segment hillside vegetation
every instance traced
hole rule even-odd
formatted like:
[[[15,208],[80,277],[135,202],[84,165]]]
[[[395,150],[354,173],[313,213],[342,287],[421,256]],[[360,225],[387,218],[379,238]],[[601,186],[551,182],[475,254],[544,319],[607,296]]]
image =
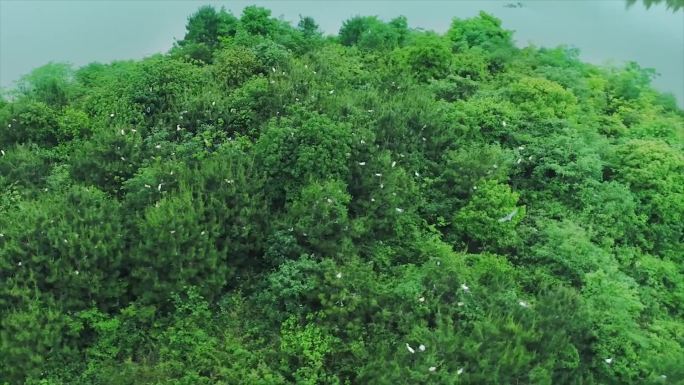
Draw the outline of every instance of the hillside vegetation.
[[[654,72],[634,63],[609,68],[582,63],[575,48],[517,48],[499,20],[485,12],[471,19],[455,18],[445,35],[412,29],[403,17],[387,21],[361,15],[346,21],[336,37],[324,37],[313,19],[304,16],[296,26],[272,17],[267,8],[247,7],[240,17],[204,6],[188,19],[187,34],[167,53],[140,60],[88,65],[77,69],[53,62],[27,74],[0,107],[0,384],[55,385],[135,384],[220,385],[597,384],[684,384],[684,115],[673,99],[650,88]]]

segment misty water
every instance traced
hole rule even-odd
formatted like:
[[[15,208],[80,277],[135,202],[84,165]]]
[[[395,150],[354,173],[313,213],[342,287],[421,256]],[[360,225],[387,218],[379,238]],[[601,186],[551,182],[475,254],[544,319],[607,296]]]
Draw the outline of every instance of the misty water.
[[[107,62],[114,60],[139,58],[167,50],[175,43],[171,37],[183,38],[186,18],[202,4],[223,6],[237,16],[245,6],[254,4],[270,8],[274,15],[295,23],[301,16],[312,16],[326,33],[335,34],[344,20],[356,15],[376,15],[386,19],[405,14],[411,26],[443,32],[447,30],[452,17],[466,18],[474,16],[482,9],[502,19],[505,28],[515,31],[515,38],[519,46],[533,45],[551,47],[566,45],[580,48],[582,60],[599,64],[635,61],[644,67],[653,68],[660,74],[653,83],[659,90],[674,94],[680,106],[684,107],[684,10],[674,12],[659,4],[648,9],[639,2],[628,8],[623,0],[595,1],[523,1],[521,7],[508,7],[509,1],[287,1],[168,1],[20,1],[0,0],[0,87],[10,87],[24,74],[50,61],[67,62],[80,66],[94,61]]]

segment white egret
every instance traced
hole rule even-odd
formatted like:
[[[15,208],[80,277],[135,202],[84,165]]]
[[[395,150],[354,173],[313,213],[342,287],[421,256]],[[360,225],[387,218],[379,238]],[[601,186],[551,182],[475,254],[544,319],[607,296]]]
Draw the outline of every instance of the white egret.
[[[396,208],[395,210],[399,213],[403,213],[404,211],[404,209],[400,208]]]
[[[391,165],[391,167],[395,167],[396,163],[396,161],[393,161]]]
[[[5,154],[4,150],[0,150],[0,153],[3,155],[1,156],[5,156]]]
[[[116,114],[112,113],[111,112],[110,117],[114,117],[115,115]]]
[[[464,306],[464,302],[459,302],[461,301],[457,302],[457,306],[462,307],[460,306]]]
[[[420,346],[419,344],[419,350],[422,352],[424,352],[426,349],[425,345],[421,344]]]
[[[378,177],[382,177],[382,174],[380,173],[375,173],[375,176]]]
[[[498,219],[498,222],[502,222],[511,221],[513,217],[517,214],[518,210],[517,206],[516,208],[515,208],[508,214]]]
[[[506,121],[502,121],[502,126],[504,127],[508,126],[507,125]]]
[[[343,278],[342,277],[342,273],[340,272],[339,272],[336,274],[336,278],[339,279]]]
[[[333,94],[334,92],[334,90],[330,90],[329,93],[329,94]]]
[[[161,190],[163,183],[159,183],[161,184],[158,184],[157,190],[160,191],[161,191]]]
[[[520,164],[522,162],[522,158],[517,158],[519,159],[515,162],[518,164]]]
[[[461,288],[462,290],[467,292],[469,291],[469,287],[464,283],[462,285],[461,283]]]
[[[407,343],[406,342],[406,347],[408,351],[412,354],[416,353],[415,352],[415,350]]]
[[[435,372],[437,368],[435,366],[431,366],[428,370],[431,372]]]
[[[529,304],[525,301],[520,300],[518,303],[521,307],[526,308],[530,307],[529,306]]]
[[[361,166],[365,166],[366,164],[366,162],[359,162],[357,163]]]
[[[419,302],[425,302],[425,298],[424,297],[420,297],[419,300]]]
[[[611,358],[607,358],[604,360],[607,364],[611,364],[613,360],[612,356]]]
[[[464,372],[464,368],[459,368],[456,373],[458,374],[456,375],[460,375]]]

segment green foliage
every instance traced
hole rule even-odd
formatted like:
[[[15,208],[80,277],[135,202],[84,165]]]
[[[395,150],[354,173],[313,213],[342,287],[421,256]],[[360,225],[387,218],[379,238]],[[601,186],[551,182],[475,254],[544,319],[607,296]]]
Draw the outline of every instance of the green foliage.
[[[684,156],[684,115],[673,99],[650,88],[654,72],[635,63],[604,68],[581,62],[576,48],[517,48],[501,21],[485,13],[470,19],[455,19],[446,34],[412,30],[403,16],[386,22],[372,16],[357,16],[345,21],[337,36],[325,37],[311,17],[301,17],[296,27],[257,6],[246,7],[239,18],[206,5],[188,18],[186,36],[168,52],[140,60],[88,65],[78,69],[53,62],[30,73],[0,103],[0,378],[2,385],[379,384],[559,384],[578,385],[682,383],[684,354]]]

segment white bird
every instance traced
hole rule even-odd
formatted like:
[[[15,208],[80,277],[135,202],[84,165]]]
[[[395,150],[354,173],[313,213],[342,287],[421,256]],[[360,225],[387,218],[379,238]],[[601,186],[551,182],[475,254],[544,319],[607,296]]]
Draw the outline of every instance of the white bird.
[[[396,208],[395,210],[399,213],[403,213],[404,211],[404,209],[400,208]]]
[[[334,90],[330,90],[329,93],[329,94],[333,94],[334,92]]]
[[[522,158],[519,158],[516,163],[519,164],[522,162]]]
[[[360,141],[361,144],[365,144],[366,143],[362,138]]]
[[[339,272],[336,274],[336,278],[339,279],[343,278],[342,277],[342,273],[340,272]]]
[[[391,165],[391,167],[395,167],[396,163],[396,161],[393,161]]]
[[[420,175],[417,171],[415,173],[414,171],[414,175],[417,177],[420,177]]]
[[[463,290],[467,292],[469,291],[469,287],[464,283],[462,284],[461,285],[462,290]]]
[[[277,72],[275,71],[277,70],[273,67],[271,68],[273,73]]]
[[[327,202],[330,204],[334,202],[333,201],[331,198],[327,198]]]
[[[76,269],[74,273],[77,275],[79,275],[79,271],[77,270]]]
[[[528,158],[528,160],[532,160],[533,156],[531,154]]]
[[[419,344],[419,350],[422,352],[424,352],[426,349],[425,345],[421,344],[420,346]]]
[[[5,154],[4,150],[0,150],[0,153],[3,155],[1,156],[5,156]]]
[[[18,266],[22,266],[22,262],[20,260],[18,263]]]
[[[419,302],[424,302],[425,300],[425,298],[424,297],[420,297],[419,300]]]
[[[125,157],[124,158],[123,156],[119,158],[123,161],[127,160],[125,158]]]
[[[201,231],[200,235],[204,235],[206,232],[205,231]]]
[[[424,141],[425,143],[426,139],[425,137],[424,137],[422,137],[422,141]]]
[[[138,131],[135,129],[131,129],[132,132],[136,133]]]
[[[375,199],[373,198],[371,198],[371,202],[375,202]]]
[[[125,132],[122,128],[120,131],[121,135],[125,135]]]
[[[384,184],[381,183],[380,186],[381,190],[382,189],[384,188]]]
[[[462,306],[464,305],[464,302],[460,302],[460,300],[457,304],[457,306],[461,307]]]
[[[613,360],[612,356],[611,358],[607,358],[604,360],[607,364],[611,364]]]
[[[517,206],[516,208],[508,214],[498,219],[498,222],[502,222],[511,221],[513,217],[517,214],[518,210]]]
[[[431,372],[435,372],[437,368],[434,366],[430,367],[428,370]]]
[[[169,232],[172,234],[176,234],[174,233],[177,231],[173,230]]]
[[[473,190],[477,190],[477,186],[473,186]]]
[[[235,181],[232,179],[226,179],[226,182],[229,184],[231,184]]]
[[[214,101],[213,100],[211,105],[214,106],[216,102]]]
[[[526,301],[522,301],[522,300],[518,302],[519,305],[524,308],[528,308],[529,306],[529,305]]]
[[[12,126],[11,122],[9,125],[8,123],[8,128],[11,128]]]
[[[412,354],[416,353],[415,352],[415,350],[407,343],[406,342],[406,347],[408,351]]]
[[[459,368],[457,371],[457,375],[461,375],[464,371],[464,368]]]
[[[525,148],[525,147],[521,145],[521,146],[518,147],[519,150],[524,150]]]
[[[161,192],[162,184],[162,183],[160,183],[157,188],[159,192],[160,190]]]
[[[373,113],[375,111],[371,109],[370,109],[366,111],[369,113]]]
[[[114,117],[115,115],[116,114],[112,113],[111,112],[110,117]]]
[[[156,145],[155,148],[157,149],[161,149],[161,145]]]
[[[502,121],[502,126],[504,127],[508,126],[507,125],[506,121]]]
[[[382,177],[382,174],[380,173],[375,173],[375,176],[378,177]]]
[[[361,166],[365,166],[366,164],[366,162],[359,162],[357,163]]]
[[[182,129],[178,123],[176,128],[178,132],[179,131]]]

